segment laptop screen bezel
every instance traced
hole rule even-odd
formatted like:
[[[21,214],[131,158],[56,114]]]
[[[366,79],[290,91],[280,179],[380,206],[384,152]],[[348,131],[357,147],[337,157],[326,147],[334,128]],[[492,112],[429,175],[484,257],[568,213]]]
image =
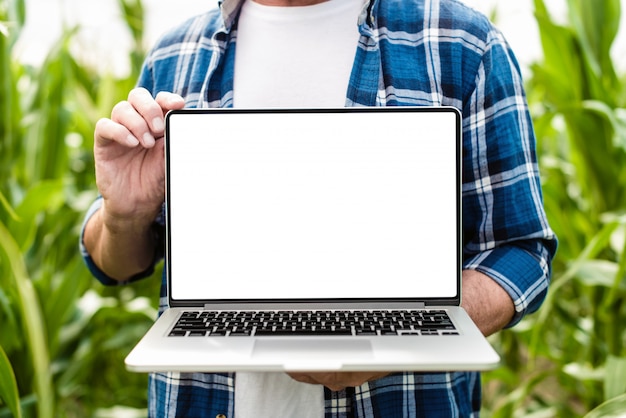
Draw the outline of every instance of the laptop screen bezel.
[[[186,109],[170,111],[166,116],[166,125],[164,146],[165,150],[166,191],[165,230],[165,263],[164,267],[168,292],[168,303],[170,307],[202,307],[209,301],[205,299],[173,299],[172,294],[172,283],[171,222],[170,181],[171,174],[169,161],[170,157],[171,120],[182,115],[229,113],[227,114],[308,113],[339,113],[364,112],[368,113],[381,112],[407,112],[411,113],[440,112],[446,112],[454,115],[456,138],[455,148],[456,172],[456,243],[456,285],[457,293],[454,297],[438,298],[415,298],[405,297],[383,298],[343,298],[301,299],[297,298],[265,300],[235,299],[210,299],[210,304],[218,310],[221,305],[228,306],[244,304],[248,306],[261,306],[269,303],[295,306],[300,305],[322,304],[326,306],[336,306],[338,310],[341,306],[357,304],[367,305],[375,303],[379,305],[388,303],[401,304],[411,304],[417,302],[422,302],[427,306],[459,306],[461,299],[462,262],[462,130],[462,120],[460,111],[453,107],[382,107],[330,108],[312,109],[308,108],[288,109],[246,109],[228,108]]]

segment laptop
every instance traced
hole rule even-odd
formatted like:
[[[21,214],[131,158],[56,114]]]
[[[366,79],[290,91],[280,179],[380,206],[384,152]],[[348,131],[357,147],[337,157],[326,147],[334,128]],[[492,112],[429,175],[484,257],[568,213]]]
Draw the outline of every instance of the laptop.
[[[169,289],[169,306],[125,360],[128,370],[140,372],[313,371],[428,371],[483,370],[497,367],[500,358],[460,306],[462,253],[461,202],[461,116],[456,109],[445,107],[366,108],[267,110],[218,109],[172,111],[166,116],[166,271]]]

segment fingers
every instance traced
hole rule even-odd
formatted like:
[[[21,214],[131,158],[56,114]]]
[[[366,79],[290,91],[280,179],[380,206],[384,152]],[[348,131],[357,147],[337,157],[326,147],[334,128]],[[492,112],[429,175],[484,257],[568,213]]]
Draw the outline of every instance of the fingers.
[[[139,112],[142,111],[147,115],[151,109],[144,109],[151,106],[145,104],[143,109],[138,110],[128,101],[122,101],[113,108],[111,115],[111,121],[128,130],[129,142],[133,138],[145,148],[152,148],[156,142],[155,135],[162,134],[163,128],[153,121],[157,128],[153,129],[148,123],[148,120]],[[161,112],[160,107],[154,103],[157,112]],[[121,132],[122,130],[118,128],[116,129]],[[157,116],[152,119],[157,119]]]
[[[116,142],[131,148],[137,146],[139,143],[138,139],[125,127],[122,125],[114,122],[110,119],[104,118],[99,120],[96,124],[94,138],[97,146],[104,146],[111,142]]]
[[[157,94],[155,101],[159,104],[162,109],[164,114],[171,110],[175,110],[183,108],[185,104],[184,99],[179,95],[173,93],[165,92],[161,92]]]
[[[342,390],[348,387],[354,387],[359,386],[369,381],[384,377],[390,373],[384,372],[334,372],[332,373],[287,373],[291,378],[299,382],[313,384],[320,384],[328,388],[333,391],[337,391]]]
[[[96,124],[95,138],[99,145],[105,144],[110,140],[129,147],[134,147],[140,144],[145,148],[150,148],[154,147],[156,140],[164,135],[164,115],[170,110],[184,108],[184,100],[181,96],[171,93],[160,92],[155,100],[145,88],[136,88],[129,93],[128,100],[116,104],[111,113],[111,119],[102,119]]]
[[[345,376],[341,376],[343,373],[289,373],[290,377],[298,382],[312,384],[319,384],[324,386],[333,391],[338,391],[350,386],[358,386],[362,383],[352,385],[345,381]]]

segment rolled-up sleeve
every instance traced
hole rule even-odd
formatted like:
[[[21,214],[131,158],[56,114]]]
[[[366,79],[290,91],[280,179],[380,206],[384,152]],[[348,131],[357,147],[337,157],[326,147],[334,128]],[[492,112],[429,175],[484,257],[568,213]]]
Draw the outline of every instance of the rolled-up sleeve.
[[[163,238],[159,240],[161,245],[157,246],[153,263],[144,271],[136,275],[125,281],[118,281],[110,277],[97,266],[88,251],[84,243],[84,235],[86,226],[89,219],[102,207],[102,198],[98,197],[92,204],[86,213],[84,219],[82,226],[79,243],[80,252],[87,267],[93,276],[104,285],[111,286],[122,285],[133,282],[152,275],[154,272],[156,263],[163,258],[164,250],[164,245]],[[160,215],[156,220],[154,224],[155,232],[162,237],[164,232],[163,230],[164,226],[164,207]]]
[[[496,32],[484,53],[474,91],[464,107],[463,232],[464,268],[477,270],[488,275],[505,289],[513,301],[516,313],[509,326],[516,324],[527,313],[536,311],[546,296],[550,280],[552,259],[556,251],[557,240],[549,225],[544,211],[534,133],[518,65],[503,39]]]
[[[87,267],[93,276],[104,285],[111,286],[121,284],[107,275],[95,264],[84,243],[84,235],[86,226],[89,220],[100,208],[102,204],[102,200],[99,196],[92,204],[85,215],[81,231],[79,243],[80,252]]]

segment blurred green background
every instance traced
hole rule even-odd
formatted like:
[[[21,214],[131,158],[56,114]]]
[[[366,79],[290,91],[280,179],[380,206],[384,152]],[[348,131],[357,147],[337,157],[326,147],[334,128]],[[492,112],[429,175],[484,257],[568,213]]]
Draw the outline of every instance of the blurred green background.
[[[86,272],[77,245],[83,214],[96,195],[92,153],[94,124],[133,88],[144,54],[144,10],[141,0],[117,0],[131,40],[130,72],[123,76],[104,74],[83,61],[72,42],[78,28],[66,28],[41,65],[21,63],[13,52],[25,22],[25,0],[0,0],[0,417],[124,417],[145,416],[147,376],[124,370],[123,358],[155,318],[160,280],[146,280],[129,287],[103,288]],[[491,338],[504,360],[503,367],[484,375],[483,417],[599,417],[626,416],[626,75],[618,72],[610,54],[620,23],[620,0],[567,0],[568,12],[565,20],[552,17],[543,0],[533,1],[544,57],[531,65],[525,81],[537,135],[546,210],[560,241],[551,291],[541,310],[513,328]]]

